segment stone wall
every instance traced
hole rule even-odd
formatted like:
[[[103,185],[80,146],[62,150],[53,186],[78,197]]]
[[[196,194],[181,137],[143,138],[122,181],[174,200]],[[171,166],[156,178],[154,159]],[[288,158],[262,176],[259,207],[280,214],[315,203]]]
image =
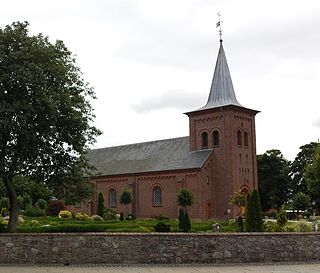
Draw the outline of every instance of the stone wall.
[[[108,264],[163,264],[214,263],[243,263],[316,261],[320,261],[320,234],[316,233],[242,233],[232,234],[204,233],[200,234],[164,233],[143,234],[131,233],[78,233],[50,234],[0,234],[0,264]]]

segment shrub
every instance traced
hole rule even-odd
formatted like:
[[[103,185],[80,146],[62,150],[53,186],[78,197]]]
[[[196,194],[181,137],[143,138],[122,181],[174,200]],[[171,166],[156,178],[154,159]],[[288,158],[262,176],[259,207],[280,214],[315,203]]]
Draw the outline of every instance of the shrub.
[[[30,225],[33,226],[39,226],[40,225],[38,221],[36,220],[31,220]]]
[[[61,210],[58,215],[59,218],[72,218],[72,213],[70,211],[66,210]]]
[[[126,205],[131,203],[133,199],[133,198],[132,194],[130,190],[127,189],[123,191],[120,197],[120,204],[122,204]]]
[[[104,198],[102,192],[99,192],[98,197],[98,202],[97,215],[101,216],[102,218],[104,211],[105,208],[104,203]]]
[[[120,219],[118,220],[123,221],[124,221],[124,215],[122,211],[120,214]]]
[[[61,200],[56,200],[54,201],[50,201],[48,204],[48,208],[47,215],[52,216],[58,216],[60,211],[63,210],[65,210],[65,205],[63,201]]]
[[[23,196],[19,195],[18,197],[17,195],[17,199],[18,207],[19,209],[23,209]]]
[[[179,231],[185,232],[189,232],[191,229],[191,225],[189,217],[187,212],[184,208],[180,208],[179,213]]]
[[[103,219],[106,220],[112,220],[116,219],[116,215],[115,211],[110,208],[106,208],[103,213]]]
[[[89,218],[92,220],[96,222],[99,222],[104,221],[102,217],[98,215],[93,215]]]
[[[3,217],[7,216],[9,212],[8,211],[7,207],[2,207],[1,210],[1,216]]]
[[[260,199],[258,192],[255,188],[251,194],[247,194],[246,213],[246,231],[251,232],[261,232],[263,229],[262,212],[261,208]]]
[[[159,222],[155,225],[154,226],[155,231],[158,232],[170,232],[170,224],[167,224],[161,221]]]
[[[156,216],[155,219],[159,221],[168,220],[170,220],[170,218],[166,216],[159,214],[161,215]]]
[[[75,215],[75,219],[78,220],[85,221],[89,221],[90,219],[90,218],[87,214],[83,213],[78,213]]]
[[[41,217],[46,215],[46,211],[39,208],[40,207],[34,207],[30,206],[26,208],[23,212],[24,215],[30,217]]]
[[[311,223],[307,223],[307,222],[303,220],[301,221],[300,221],[294,224],[294,230],[297,232],[311,232],[312,230],[312,225]]]
[[[40,208],[41,209],[46,211],[48,207],[47,202],[47,201],[43,199],[39,199],[36,203],[36,206]]]
[[[286,225],[288,221],[286,215],[285,205],[282,205],[282,206],[279,211],[277,215],[277,223],[280,227],[284,227]]]

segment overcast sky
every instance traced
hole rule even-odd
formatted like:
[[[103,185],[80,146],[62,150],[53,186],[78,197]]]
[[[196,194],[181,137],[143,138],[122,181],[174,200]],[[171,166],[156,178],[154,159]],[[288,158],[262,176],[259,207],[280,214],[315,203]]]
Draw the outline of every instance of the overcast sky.
[[[218,31],[215,27],[218,12],[222,13],[224,47],[238,101],[245,107],[261,111],[256,118],[257,142],[257,153],[263,153],[269,149],[280,149],[287,159],[293,160],[300,146],[320,139],[320,0],[270,0],[266,1],[248,0],[92,0],[58,0],[54,1],[32,0],[11,0],[1,2],[0,17],[1,28],[15,21],[29,21],[32,34],[42,33],[50,38],[53,43],[57,39],[63,40],[71,52],[76,55],[77,63],[84,74],[84,78],[94,87],[98,99],[93,102],[96,115],[95,125],[105,133],[97,139],[96,147],[103,147],[184,136],[188,135],[188,118],[183,112],[194,110],[204,105],[208,97],[219,45]]]

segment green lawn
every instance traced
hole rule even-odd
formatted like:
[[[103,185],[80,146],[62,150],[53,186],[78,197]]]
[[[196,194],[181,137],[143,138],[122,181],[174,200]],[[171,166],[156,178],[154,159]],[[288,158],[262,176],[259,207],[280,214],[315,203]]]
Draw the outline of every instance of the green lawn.
[[[154,232],[154,227],[159,221],[155,219],[143,219],[119,221],[112,220],[97,222],[91,220],[87,221],[82,221],[71,218],[63,219],[56,217],[48,216],[46,217],[24,217],[25,222],[18,226],[17,232]],[[192,221],[192,232],[211,232],[213,221]],[[221,227],[220,232],[234,232],[234,224],[229,222],[220,222]],[[171,232],[178,232],[178,220],[164,220],[165,224],[170,224]],[[38,223],[34,224],[35,219]]]

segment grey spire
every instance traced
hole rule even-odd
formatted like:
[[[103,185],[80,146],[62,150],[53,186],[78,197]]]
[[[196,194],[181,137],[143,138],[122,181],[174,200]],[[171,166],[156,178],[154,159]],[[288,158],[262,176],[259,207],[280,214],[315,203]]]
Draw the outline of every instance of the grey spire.
[[[220,47],[215,68],[214,74],[211,86],[209,97],[206,105],[197,110],[202,110],[220,107],[230,105],[234,105],[238,106],[243,107],[237,100],[235,94],[227,62],[224,50],[222,44],[222,40],[220,40]]]

